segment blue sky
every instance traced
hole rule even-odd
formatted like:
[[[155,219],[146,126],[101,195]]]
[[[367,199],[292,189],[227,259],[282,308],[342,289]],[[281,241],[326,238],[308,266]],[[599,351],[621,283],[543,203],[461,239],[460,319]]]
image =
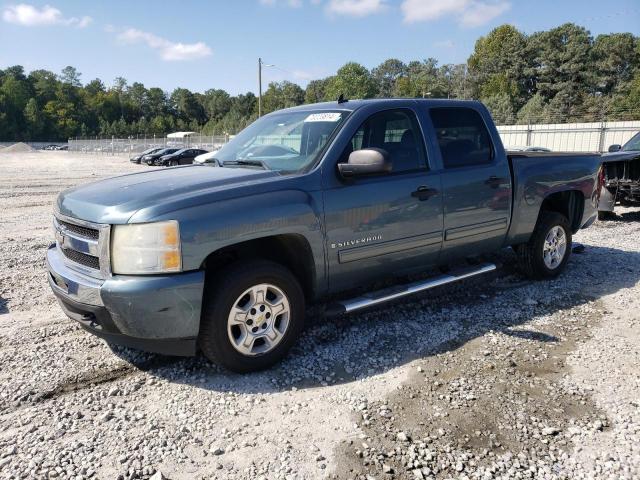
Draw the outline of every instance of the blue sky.
[[[472,51],[476,39],[502,23],[511,23],[527,34],[569,22],[575,22],[588,28],[594,34],[628,31],[640,36],[640,2],[636,0],[435,0],[241,0],[148,2],[139,0],[94,2],[73,0],[15,3],[0,0],[0,68],[20,63],[27,71],[41,67],[57,72],[67,65],[78,67],[84,83],[99,77],[109,86],[117,76],[170,90],[180,86],[199,92],[211,88],[222,88],[233,94],[257,90],[256,65],[258,56],[278,67],[264,69],[264,83],[288,79],[304,86],[308,80],[329,75],[346,62],[354,60],[371,69],[387,58],[395,57],[405,61],[434,57],[443,63],[464,62]]]

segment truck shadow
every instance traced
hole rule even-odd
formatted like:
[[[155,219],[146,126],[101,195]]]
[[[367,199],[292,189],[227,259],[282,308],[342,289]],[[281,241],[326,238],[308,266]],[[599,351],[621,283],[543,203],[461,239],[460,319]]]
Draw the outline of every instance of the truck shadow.
[[[212,391],[246,393],[273,393],[294,388],[301,389],[348,383],[379,374],[412,361],[455,350],[473,339],[491,332],[518,337],[534,345],[538,342],[562,342],[561,338],[530,328],[521,328],[522,324],[582,305],[635,285],[640,279],[640,253],[586,244],[584,253],[573,255],[565,273],[555,280],[538,282],[527,280],[517,272],[515,256],[509,249],[488,258],[504,265],[496,272],[417,295],[371,310],[335,318],[325,318],[319,311],[310,313],[309,324],[299,341],[284,361],[264,372],[242,375],[232,373],[208,362],[202,355],[189,359],[175,359],[150,370],[153,374],[174,382]],[[116,353],[136,365],[142,357],[126,349],[117,349]]]
[[[627,211],[617,214],[615,218],[610,221],[615,222],[640,222],[640,210],[633,211]]]

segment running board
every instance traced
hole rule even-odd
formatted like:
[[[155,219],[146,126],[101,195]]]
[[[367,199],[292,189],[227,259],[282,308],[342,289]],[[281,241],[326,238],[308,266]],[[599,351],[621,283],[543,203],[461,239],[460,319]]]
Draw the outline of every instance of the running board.
[[[492,263],[485,263],[476,266],[460,269],[444,274],[424,280],[404,285],[396,286],[373,292],[368,293],[362,296],[348,300],[337,302],[328,306],[325,313],[328,315],[337,315],[351,312],[383,303],[440,286],[456,282],[465,279],[496,270],[496,265]]]

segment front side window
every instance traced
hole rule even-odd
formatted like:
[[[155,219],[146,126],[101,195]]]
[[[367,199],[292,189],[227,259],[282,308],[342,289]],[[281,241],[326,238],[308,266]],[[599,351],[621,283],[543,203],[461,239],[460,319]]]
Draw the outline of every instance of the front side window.
[[[445,169],[488,164],[493,161],[493,151],[489,133],[479,113],[471,108],[452,107],[454,108],[430,108],[430,115],[436,134],[437,140]]]
[[[377,148],[385,150],[389,155],[394,173],[418,169],[426,166],[424,145],[422,139],[422,134],[414,114],[409,110],[389,110],[372,115],[362,124],[351,140],[344,155],[345,160],[352,151],[368,148]]]
[[[288,112],[262,117],[245,129],[216,153],[215,158],[222,167],[251,166],[287,173],[294,173],[302,170],[314,163],[335,131],[343,124],[348,112],[315,111]]]

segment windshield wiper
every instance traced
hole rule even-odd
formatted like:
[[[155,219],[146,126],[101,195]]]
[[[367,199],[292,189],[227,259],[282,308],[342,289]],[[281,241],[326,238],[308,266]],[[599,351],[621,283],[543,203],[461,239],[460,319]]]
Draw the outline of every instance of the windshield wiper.
[[[263,161],[255,159],[240,159],[236,160],[229,160],[222,162],[220,162],[221,166],[234,165],[238,165],[257,166],[262,168],[266,170],[270,170],[269,168]]]

